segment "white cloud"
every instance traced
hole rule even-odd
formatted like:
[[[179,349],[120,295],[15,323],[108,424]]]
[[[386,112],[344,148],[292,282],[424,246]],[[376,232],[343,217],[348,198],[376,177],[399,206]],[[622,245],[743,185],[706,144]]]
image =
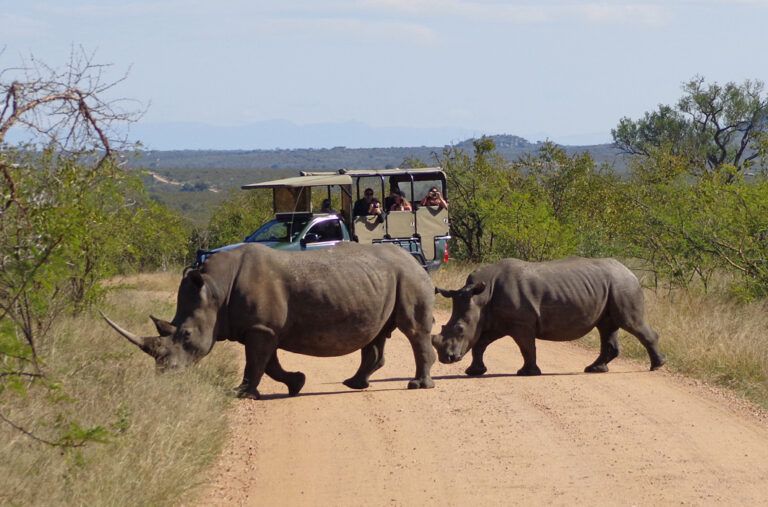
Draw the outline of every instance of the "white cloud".
[[[382,14],[430,19],[441,18],[453,18],[457,20],[509,24],[537,24],[568,20],[580,20],[584,22],[600,24],[609,23],[660,25],[668,23],[671,18],[670,8],[676,1],[635,1],[594,2],[553,0],[546,2],[524,1],[505,2],[492,0],[367,0],[360,4],[364,9]],[[740,0],[755,2],[759,0]]]
[[[3,28],[3,36],[7,44],[8,39],[19,37],[35,37],[43,33],[46,26],[43,22],[27,16],[0,13],[0,24]]]
[[[579,6],[576,10],[583,18],[592,23],[605,24],[617,23],[626,24],[635,24],[653,26],[662,26],[672,22],[673,14],[666,8],[658,5],[628,2],[618,3],[589,3]]]
[[[393,20],[371,20],[355,18],[338,18],[291,18],[272,20],[260,23],[260,29],[266,31],[272,31],[279,34],[294,33],[306,33],[321,32],[325,37],[361,41],[373,39],[394,41],[405,40],[411,43],[434,44],[440,39],[440,34],[426,25],[412,22]]]

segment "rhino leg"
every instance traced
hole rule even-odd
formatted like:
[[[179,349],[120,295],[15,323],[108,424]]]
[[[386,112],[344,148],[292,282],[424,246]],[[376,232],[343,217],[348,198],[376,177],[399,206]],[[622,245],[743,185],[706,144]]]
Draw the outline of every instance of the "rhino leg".
[[[481,376],[487,372],[487,368],[484,363],[484,353],[488,345],[500,338],[502,336],[494,335],[489,335],[485,333],[480,336],[477,342],[472,348],[472,361],[469,367],[464,372],[469,376]]]
[[[469,376],[481,376],[487,372],[487,368],[484,363],[483,356],[488,343],[484,342],[481,340],[472,347],[472,361],[469,367],[464,372]]]
[[[601,346],[600,353],[597,359],[590,365],[586,367],[584,371],[588,373],[599,373],[609,371],[607,364],[619,355],[618,333],[619,329],[616,325],[599,324],[598,329],[600,334]]]
[[[518,332],[513,338],[520,349],[524,362],[523,367],[517,371],[517,375],[524,376],[532,376],[541,375],[541,371],[537,365],[536,360],[535,334],[531,331],[527,331]]]
[[[433,388],[435,384],[430,374],[431,368],[436,359],[436,353],[431,342],[431,329],[427,328],[420,331],[416,331],[404,332],[411,343],[414,354],[416,365],[416,377],[408,382],[408,389],[427,388]]]
[[[623,327],[629,332],[638,338],[648,352],[651,363],[650,371],[654,371],[662,367],[666,362],[667,358],[660,350],[658,346],[658,333],[652,329],[644,322],[640,325],[631,327]]]
[[[343,381],[343,384],[352,389],[364,389],[369,387],[369,379],[371,374],[382,367],[385,363],[384,356],[384,348],[386,340],[391,332],[383,333],[378,336],[370,343],[361,349],[361,362],[358,370],[353,377]]]
[[[269,362],[275,354],[277,347],[277,340],[273,332],[263,329],[253,329],[248,332],[243,342],[245,346],[246,363],[244,372],[243,381],[238,391],[238,396],[243,398],[258,399],[260,398],[257,388]]]
[[[277,355],[277,351],[276,350],[267,365],[265,371],[268,376],[277,381],[283,383],[288,387],[290,396],[295,396],[299,393],[305,382],[306,376],[300,372],[288,372],[283,369],[279,362]]]

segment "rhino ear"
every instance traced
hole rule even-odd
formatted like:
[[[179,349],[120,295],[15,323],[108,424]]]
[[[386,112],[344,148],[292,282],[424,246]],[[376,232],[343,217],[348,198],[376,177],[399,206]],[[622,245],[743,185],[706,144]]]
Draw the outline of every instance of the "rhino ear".
[[[484,291],[486,287],[486,283],[484,282],[479,282],[469,287],[471,291],[472,295],[476,295]]]
[[[200,288],[204,285],[204,280],[199,270],[195,269],[191,269],[186,273],[186,277],[195,284],[196,287]]]
[[[168,322],[157,318],[151,315],[149,316],[153,321],[155,325],[160,336],[170,336],[174,334],[176,330],[175,326]]]

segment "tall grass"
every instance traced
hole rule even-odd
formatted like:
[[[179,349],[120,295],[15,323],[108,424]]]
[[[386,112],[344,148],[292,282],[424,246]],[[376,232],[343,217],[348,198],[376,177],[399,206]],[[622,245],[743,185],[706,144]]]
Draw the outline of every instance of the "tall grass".
[[[667,367],[671,370],[728,389],[768,409],[768,301],[745,303],[736,302],[723,291],[705,293],[698,290],[658,290],[645,289],[647,321],[660,335],[660,347],[668,357]],[[450,263],[446,268],[432,275],[434,285],[448,289],[460,288],[474,266]],[[647,353],[635,338],[622,331],[619,338],[623,356],[648,361]],[[579,343],[592,347],[599,347],[599,339],[595,331]],[[436,305],[439,310],[451,310],[450,300],[437,296]]]
[[[44,347],[45,367],[52,377],[60,380],[61,388],[57,393],[33,386],[24,398],[6,391],[0,399],[0,408],[9,419],[44,438],[53,438],[71,420],[84,427],[102,426],[110,432],[106,443],[91,443],[77,449],[63,450],[36,441],[5,424],[0,424],[0,504],[35,505],[153,505],[173,504],[198,480],[199,474],[217,455],[227,432],[226,414],[232,399],[231,389],[239,380],[237,348],[219,346],[196,367],[182,372],[160,375],[155,374],[153,360],[111,330],[100,318],[89,316],[66,321],[55,331],[55,339]],[[129,285],[115,290],[104,308],[110,316],[138,334],[148,336],[154,334],[148,313],[171,318],[175,305],[174,296],[180,275],[146,275],[122,282]]]

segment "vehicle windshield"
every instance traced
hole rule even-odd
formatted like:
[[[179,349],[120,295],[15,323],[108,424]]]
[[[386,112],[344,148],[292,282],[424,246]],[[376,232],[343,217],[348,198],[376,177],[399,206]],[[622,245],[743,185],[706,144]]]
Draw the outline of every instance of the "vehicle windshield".
[[[308,219],[301,219],[303,220],[283,221],[273,220],[265,224],[244,240],[247,242],[293,242],[307,225]]]

